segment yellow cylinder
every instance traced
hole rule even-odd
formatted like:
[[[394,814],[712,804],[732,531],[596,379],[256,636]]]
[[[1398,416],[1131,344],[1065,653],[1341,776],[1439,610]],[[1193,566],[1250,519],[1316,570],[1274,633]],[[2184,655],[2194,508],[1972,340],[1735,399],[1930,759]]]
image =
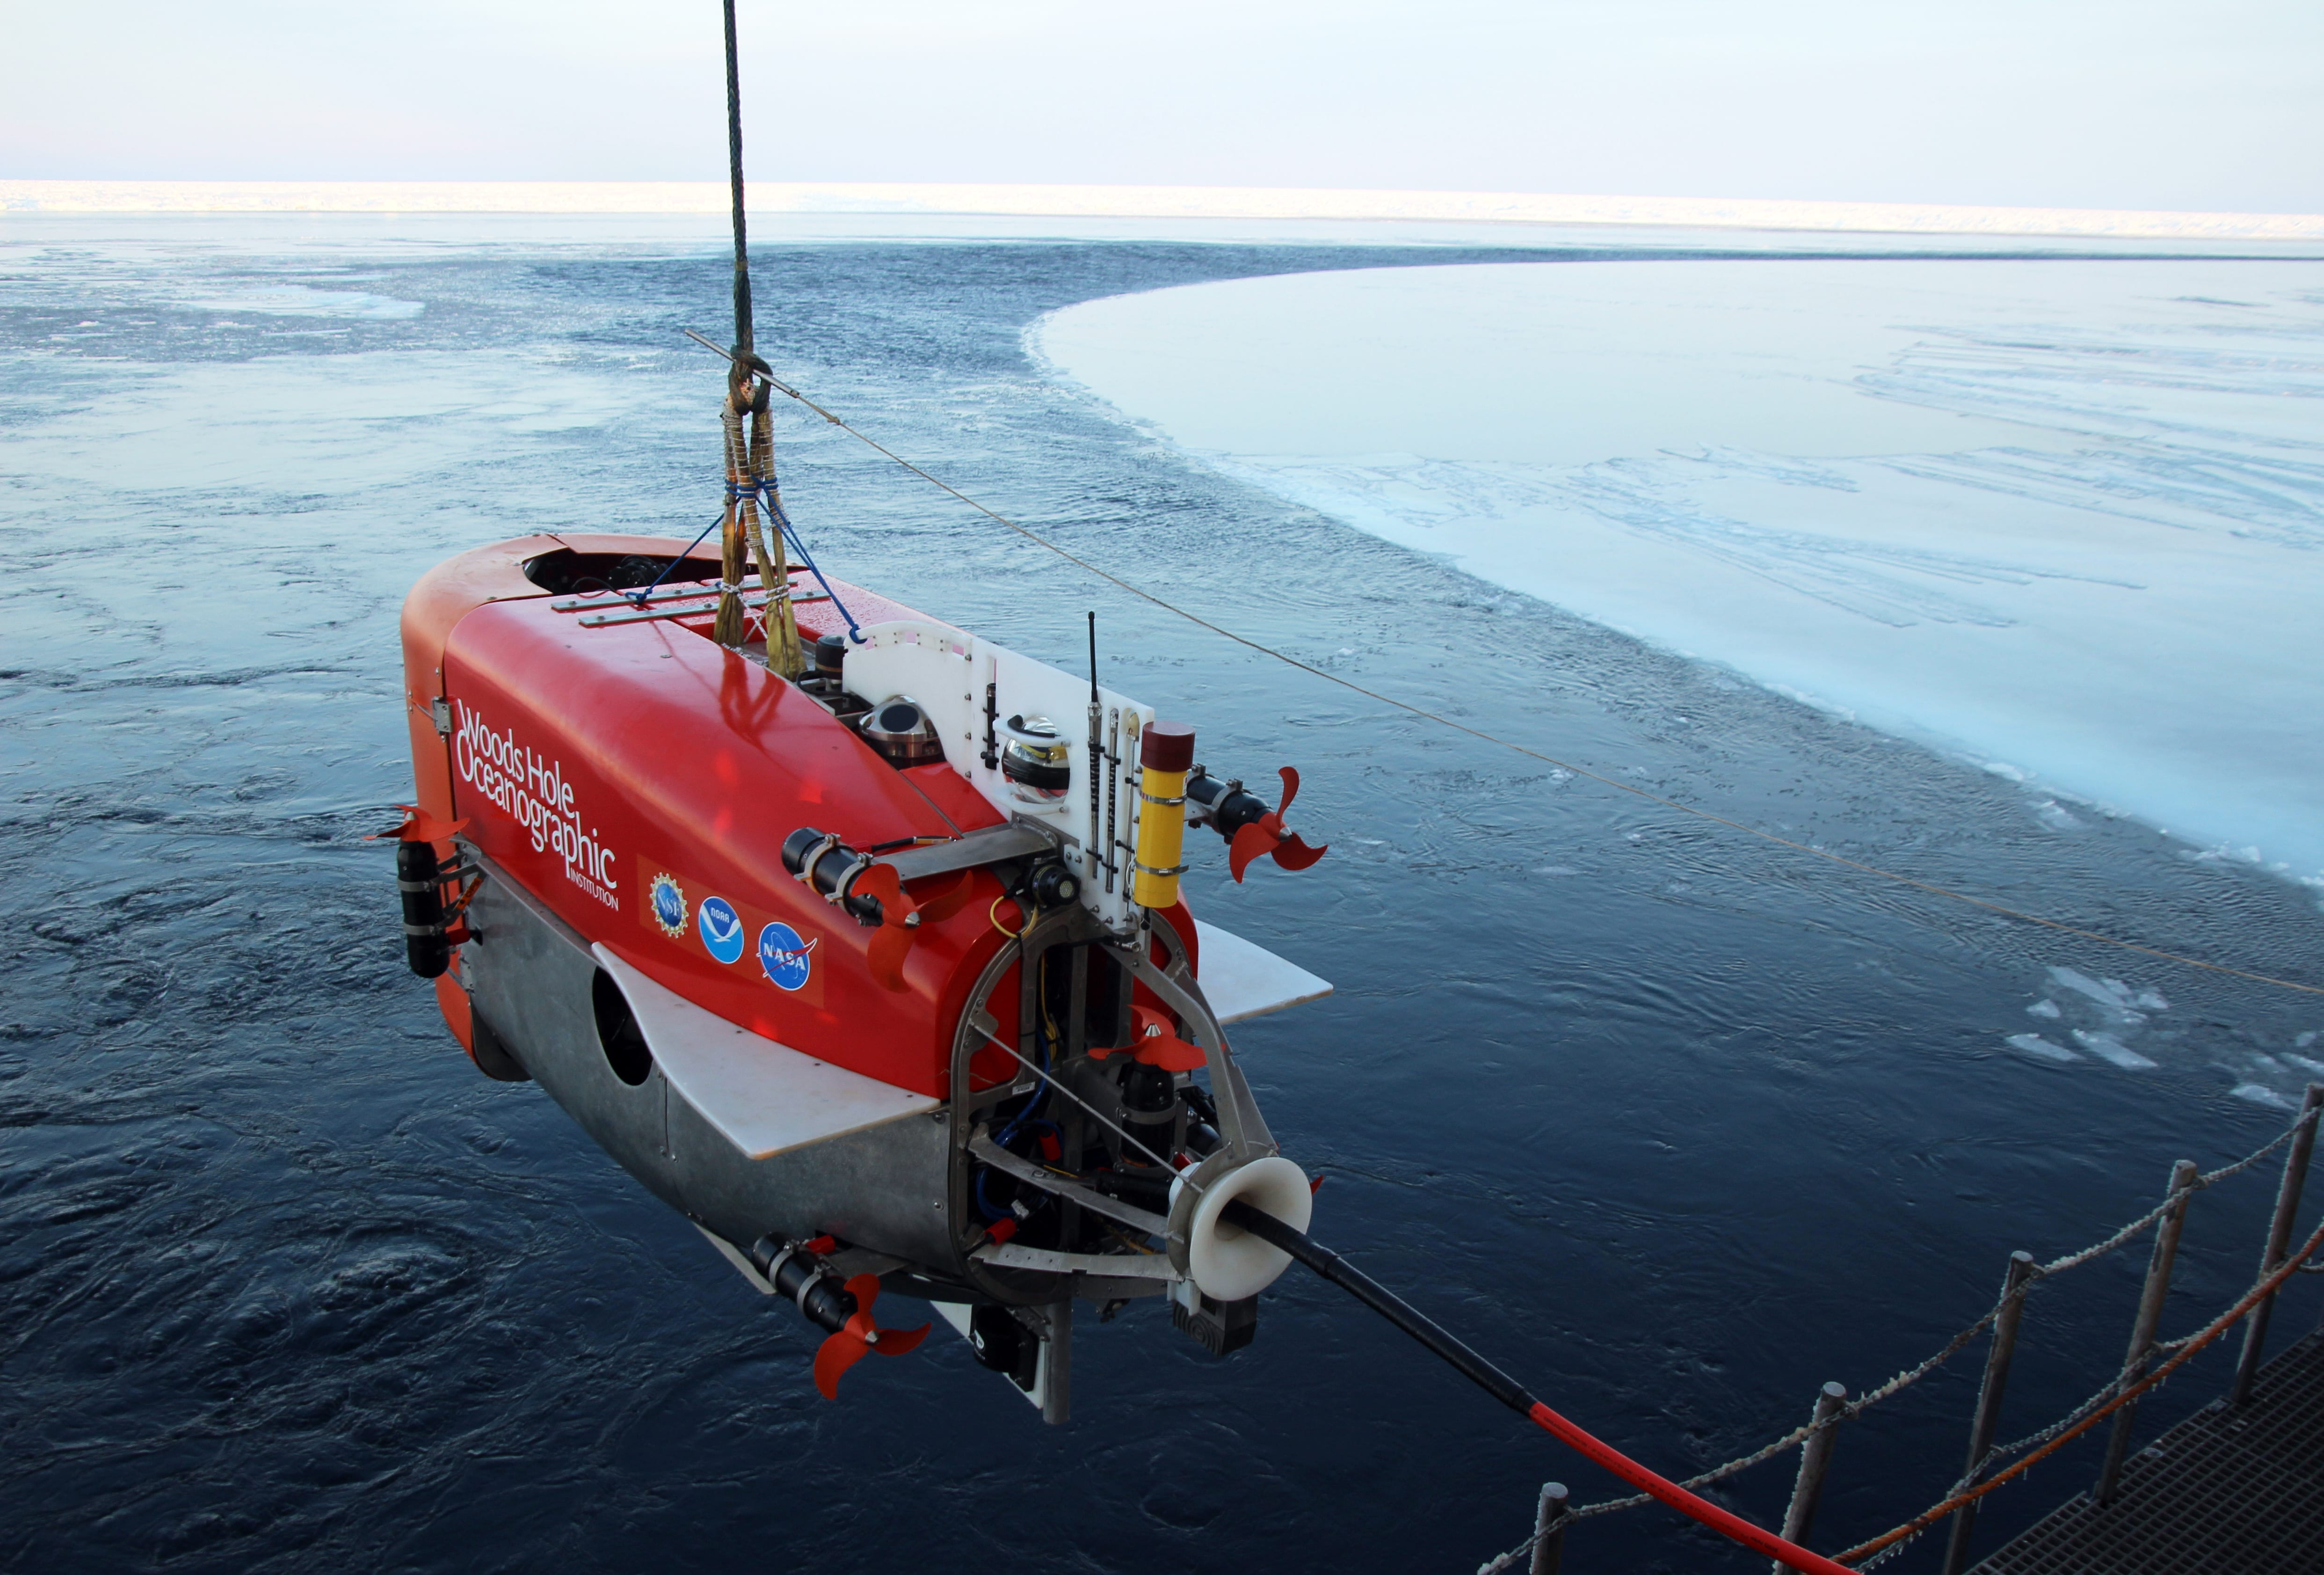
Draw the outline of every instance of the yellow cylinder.
[[[1193,762],[1194,733],[1189,726],[1157,721],[1146,727],[1140,737],[1140,812],[1134,863],[1133,901],[1148,908],[1165,908],[1177,902],[1183,863],[1185,820],[1185,787]]]

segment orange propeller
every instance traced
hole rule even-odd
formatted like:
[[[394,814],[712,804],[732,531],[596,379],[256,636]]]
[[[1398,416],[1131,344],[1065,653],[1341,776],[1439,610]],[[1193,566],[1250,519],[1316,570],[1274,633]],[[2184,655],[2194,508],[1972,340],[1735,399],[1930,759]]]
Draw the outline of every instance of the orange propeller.
[[[855,1299],[856,1311],[840,1329],[831,1334],[822,1344],[814,1361],[814,1378],[819,1391],[828,1399],[835,1400],[837,1385],[843,1375],[866,1354],[874,1350],[887,1356],[901,1356],[914,1349],[928,1333],[928,1324],[913,1330],[880,1329],[872,1323],[872,1310],[881,1290],[878,1276],[865,1272],[847,1280],[845,1289]]]
[[[448,839],[469,824],[466,818],[447,821],[438,820],[415,805],[396,805],[407,812],[405,822],[396,828],[367,837],[364,840],[375,840],[393,837],[401,841],[438,842]]]
[[[1174,1073],[1195,1070],[1206,1064],[1206,1054],[1201,1047],[1177,1037],[1169,1015],[1155,1008],[1139,1003],[1132,1005],[1133,1034],[1131,1045],[1114,1048],[1093,1047],[1087,1052],[1091,1060],[1102,1061],[1110,1055],[1128,1052],[1136,1060]]]
[[[895,867],[875,863],[853,882],[849,894],[872,897],[880,903],[883,920],[877,934],[871,940],[867,960],[872,979],[885,989],[901,992],[905,987],[901,971],[921,926],[951,918],[968,900],[974,884],[973,872],[964,872],[924,900],[916,900],[905,892]]]
[[[1295,871],[1309,867],[1323,856],[1329,846],[1313,847],[1285,829],[1282,818],[1298,792],[1299,777],[1296,769],[1286,766],[1278,769],[1286,789],[1277,808],[1237,830],[1230,844],[1230,867],[1234,880],[1240,883],[1250,864],[1263,855],[1270,855],[1280,866]]]

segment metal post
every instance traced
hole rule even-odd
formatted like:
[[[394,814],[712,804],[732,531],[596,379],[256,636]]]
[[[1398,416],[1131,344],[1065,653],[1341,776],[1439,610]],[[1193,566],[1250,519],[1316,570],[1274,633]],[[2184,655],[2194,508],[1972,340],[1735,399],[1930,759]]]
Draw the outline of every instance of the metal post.
[[[1561,1483],[1548,1482],[1542,1488],[1537,1509],[1536,1537],[1528,1575],[1559,1575],[1569,1509],[1569,1489]]]
[[[1803,1442],[1794,1493],[1783,1524],[1782,1536],[1785,1541],[1803,1545],[1812,1522],[1826,1476],[1836,1435],[1836,1420],[1847,1398],[1847,1389],[1836,1381],[1821,1385],[1812,1413],[1812,1424],[1816,1428]],[[1779,1561],[1772,1566],[1776,1575],[1785,1575],[1787,1567]]]
[[[2261,1266],[2261,1278],[2279,1269],[2287,1255],[2308,1168],[2315,1142],[2319,1106],[2324,1106],[2324,1084],[2310,1083],[2292,1135]],[[2256,1305],[2247,1316],[2245,1340],[2227,1399],[2230,1406],[2240,1407],[2248,1402],[2259,1367],[2274,1296],[2272,1292]]]
[[[1062,1424],[1070,1420],[1070,1385],[1072,1349],[1072,1301],[1070,1297],[1047,1309],[1048,1335],[1046,1346],[1047,1384],[1042,1410],[1042,1420],[1048,1424]]]
[[[2024,1304],[2024,1289],[2035,1264],[2031,1253],[2021,1250],[2012,1253],[2005,1275],[2001,1308],[1994,1322],[1987,1360],[1972,1423],[1963,1477],[1973,1478],[1992,1444]],[[1973,1500],[1955,1513],[1941,1575],[1960,1575],[1967,1565],[1978,1501]]]
[[[2125,1363],[2124,1384],[2134,1383],[2142,1376],[2154,1340],[2169,1284],[2172,1265],[2191,1193],[2189,1190],[2199,1172],[2194,1162],[2182,1160],[2173,1165],[2168,1195],[2171,1202],[2158,1224],[2156,1237]],[[2091,1496],[2099,1506],[2110,1505],[2115,1496],[2132,1429],[2136,1406],[2135,1401],[2116,1410],[2100,1473]]]

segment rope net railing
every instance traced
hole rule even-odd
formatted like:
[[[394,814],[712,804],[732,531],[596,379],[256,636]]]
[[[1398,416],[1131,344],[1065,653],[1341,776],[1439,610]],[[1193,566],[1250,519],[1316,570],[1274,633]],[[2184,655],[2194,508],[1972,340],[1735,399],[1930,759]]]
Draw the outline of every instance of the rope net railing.
[[[2168,1344],[2177,1348],[2172,1357],[2144,1377],[2125,1385],[2120,1376],[2108,1386],[2107,1398],[2067,1424],[2052,1424],[2044,1441],[2002,1471],[1973,1486],[1960,1485],[1945,1499],[1889,1532],[1834,1556],[1836,1561],[1852,1561],[1859,1569],[1874,1567],[1873,1553],[1886,1556],[1959,1509],[1996,1490],[2127,1404],[2161,1385],[2182,1365],[2225,1333],[2324,1248],[2324,1223],[2320,1223],[2289,1261],[2262,1277],[2232,1306],[2197,1333]]]
[[[2171,1353],[2169,1361],[2141,1377],[2144,1358],[2126,1363],[2098,1392],[2055,1422],[2021,1440],[1987,1450],[1972,1468],[1953,1483],[1939,1504],[1895,1529],[1831,1558],[1859,1569],[1873,1568],[1952,1512],[1994,1490],[2123,1405],[2157,1385],[2297,1273],[2324,1273],[2324,1263],[2310,1263],[2324,1242],[2324,1224],[2302,1248],[2255,1283],[2228,1311],[2192,1334],[2154,1344],[2146,1356]],[[2157,1206],[2088,1246],[2028,1267],[2021,1283],[1925,1358],[1835,1409],[1821,1420],[1803,1424],[1751,1451],[1682,1481],[1690,1492],[1717,1484],[1803,1445],[1812,1437],[1854,1418],[1925,1378],[1995,1325],[2012,1302],[2026,1299],[2037,1284],[2106,1256],[2141,1237],[2195,1193],[2242,1173],[2282,1149],[2318,1118],[2305,1110],[2286,1129],[2247,1154],[2170,1191]],[[1479,1567],[1478,1575],[1502,1575],[1527,1558],[1545,1534],[1581,1521],[1637,1508],[1656,1501],[1643,1493],[1572,1507],[1556,1522]],[[1988,1479],[1992,1467],[2026,1450],[2034,1451]]]

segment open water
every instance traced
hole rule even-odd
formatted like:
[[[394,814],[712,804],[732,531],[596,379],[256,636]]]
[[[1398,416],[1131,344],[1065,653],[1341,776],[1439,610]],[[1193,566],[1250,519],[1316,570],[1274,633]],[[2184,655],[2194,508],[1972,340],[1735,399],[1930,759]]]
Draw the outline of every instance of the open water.
[[[530,1087],[477,1077],[402,964],[383,828],[409,786],[394,620],[411,579],[456,549],[541,527],[696,530],[715,510],[718,367],[678,330],[720,331],[727,269],[707,246],[509,236],[410,245],[306,222],[20,227],[0,234],[0,873],[13,909],[0,977],[0,1566],[28,1570],[1465,1570],[1523,1535],[1545,1477],[1595,1499],[1612,1487],[1337,1294],[1293,1273],[1268,1298],[1256,1346],[1214,1363],[1147,1305],[1078,1332],[1074,1424],[1051,1430],[954,1339],[855,1371],[837,1405],[810,1387],[811,1330],[760,1298]],[[2324,1003],[2080,942],[1809,861],[1363,702],[1095,584],[803,416],[784,418],[786,498],[833,570],[1070,667],[1094,607],[1111,682],[1201,727],[1204,759],[1250,776],[1301,768],[1300,828],[1333,852],[1315,870],[1232,886],[1213,846],[1189,891],[1204,913],[1337,981],[1336,996],[1238,1035],[1274,1128],[1323,1185],[1314,1232],[1462,1332],[1566,1413],[1674,1476],[1734,1456],[1801,1420],[1823,1379],[1862,1389],[1920,1357],[1988,1305],[2010,1248],[2060,1253],[2147,1209],[2178,1156],[2213,1165],[2267,1139],[2310,1071]],[[1675,799],[2071,922],[2279,974],[2317,975],[2313,894],[1844,722],[1481,582],[1206,471],[1038,373],[1021,338],[1042,312],[1105,294],[1206,279],[1480,253],[1134,240],[781,243],[757,254],[762,344],[782,373],[942,476],[1136,581],[1309,661]],[[1844,1431],[1815,1543],[1843,1547],[1933,1500],[1958,1466],[1977,1354]],[[2143,1248],[2045,1289],[2031,1310],[2003,1431],[2028,1431],[2100,1385],[2120,1356]],[[2198,1198],[2165,1333],[2194,1328],[2248,1281],[2272,1184],[2255,1174]],[[1585,1524],[1568,1569],[1738,1571],[1761,1567],[1655,1509]],[[2087,1481],[2087,1444],[1992,1502],[1995,1540]],[[2210,1354],[2143,1413],[2154,1428],[2213,1395],[2231,1356]],[[1724,1500],[1772,1522],[1789,1490],[1788,1460],[1738,1478]],[[2317,1314],[2304,1283],[2276,1323],[2286,1341]]]

